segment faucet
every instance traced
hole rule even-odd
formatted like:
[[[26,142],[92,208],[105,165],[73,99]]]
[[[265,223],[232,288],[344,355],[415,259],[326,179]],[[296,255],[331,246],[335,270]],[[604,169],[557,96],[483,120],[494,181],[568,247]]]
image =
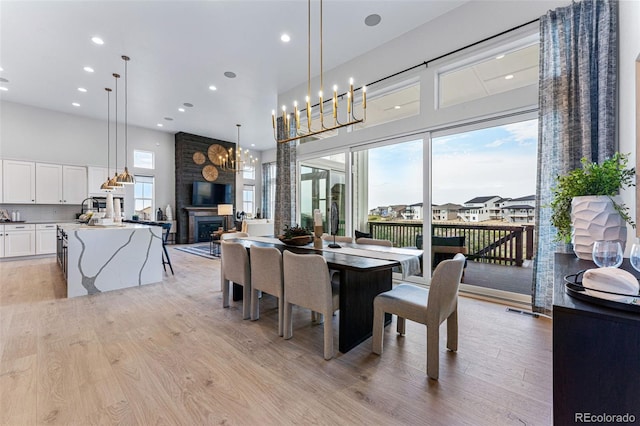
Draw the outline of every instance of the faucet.
[[[95,199],[92,197],[88,197],[81,202],[81,215],[85,213],[84,209],[84,205],[87,200],[91,200],[92,204],[93,205],[89,208],[97,208],[99,211],[99,202]]]

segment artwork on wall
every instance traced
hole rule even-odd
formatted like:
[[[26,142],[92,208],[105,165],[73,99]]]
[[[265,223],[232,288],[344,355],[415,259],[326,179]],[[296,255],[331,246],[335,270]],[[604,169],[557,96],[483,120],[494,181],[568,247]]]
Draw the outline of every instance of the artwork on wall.
[[[200,165],[204,164],[206,160],[206,158],[205,154],[199,151],[198,151],[193,154],[193,160],[195,164]]]
[[[211,182],[215,181],[218,177],[218,171],[216,167],[212,165],[208,165],[203,168],[202,173],[203,177],[208,181]]]
[[[223,159],[227,156],[227,150],[219,144],[212,144],[208,149],[208,157],[210,161],[214,164],[219,166],[223,163]]]

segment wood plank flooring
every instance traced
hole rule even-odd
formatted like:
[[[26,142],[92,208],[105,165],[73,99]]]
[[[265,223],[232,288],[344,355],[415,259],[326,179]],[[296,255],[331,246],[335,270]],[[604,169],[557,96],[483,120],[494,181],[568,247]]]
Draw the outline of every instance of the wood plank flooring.
[[[370,339],[346,354],[338,353],[333,360],[323,361],[322,326],[310,324],[310,312],[294,308],[294,335],[290,341],[277,337],[277,302],[269,296],[263,296],[260,321],[242,321],[239,302],[223,310],[219,280],[219,262],[169,248],[176,276],[165,275],[163,283],[65,300],[63,279],[54,258],[0,262],[0,424],[9,426],[57,424],[277,425],[298,424],[341,425],[551,425],[552,380],[551,375],[551,320],[508,313],[503,305],[461,297],[459,352],[445,351],[446,327],[442,327],[440,381],[429,380],[425,373],[425,350],[426,334],[424,326],[407,321],[407,337],[396,337],[395,322],[386,330],[383,356],[372,355]]]

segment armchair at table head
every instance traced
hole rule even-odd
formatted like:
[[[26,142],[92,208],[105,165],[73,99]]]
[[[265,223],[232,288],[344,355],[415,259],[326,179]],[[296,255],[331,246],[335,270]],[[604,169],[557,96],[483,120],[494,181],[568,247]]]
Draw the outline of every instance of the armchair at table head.
[[[457,317],[458,291],[464,265],[465,257],[461,254],[456,254],[453,259],[442,261],[434,271],[429,290],[410,284],[401,284],[389,291],[377,295],[374,300],[374,312],[372,349],[374,353],[382,355],[383,349],[384,318],[386,313],[397,314],[397,332],[404,336],[406,319],[425,324],[427,328],[427,375],[434,380],[439,378],[439,330],[442,323],[447,320],[447,348],[453,351],[457,351],[458,341],[458,324]]]

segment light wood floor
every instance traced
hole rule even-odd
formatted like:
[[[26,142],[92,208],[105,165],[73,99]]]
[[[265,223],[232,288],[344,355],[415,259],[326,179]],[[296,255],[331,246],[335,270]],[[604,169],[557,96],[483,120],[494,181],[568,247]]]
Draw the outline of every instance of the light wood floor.
[[[551,424],[551,321],[506,312],[505,306],[466,298],[460,298],[460,346],[456,354],[444,350],[446,327],[442,327],[440,381],[429,380],[425,373],[425,328],[407,321],[407,337],[395,337],[395,321],[385,332],[385,350],[383,356],[372,355],[370,339],[348,353],[324,362],[322,354],[322,326],[311,325],[309,311],[294,309],[294,337],[287,341],[277,336],[277,313],[275,299],[264,296],[260,321],[242,321],[239,303],[223,310],[219,288],[219,262],[169,248],[176,276],[168,276],[159,284],[72,299],[63,299],[63,278],[53,258],[0,263],[0,421],[2,425],[62,424],[277,425],[294,424],[361,425],[544,425]]]

